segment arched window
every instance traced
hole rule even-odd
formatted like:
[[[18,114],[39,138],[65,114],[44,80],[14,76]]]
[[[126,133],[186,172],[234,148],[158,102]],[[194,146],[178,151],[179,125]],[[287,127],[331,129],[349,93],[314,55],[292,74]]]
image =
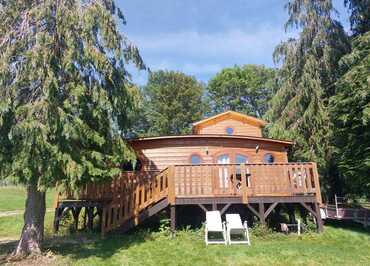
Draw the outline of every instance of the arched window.
[[[194,155],[191,155],[191,164],[196,165],[201,164],[201,160],[202,161],[200,156],[196,154],[192,154]]]
[[[227,135],[232,135],[234,133],[234,129],[231,127],[227,127],[226,130]]]
[[[238,164],[243,164],[248,163],[248,158],[244,155],[240,154],[236,154],[235,159],[235,163]]]
[[[273,155],[270,153],[268,153],[264,155],[264,162],[267,163],[274,163],[275,159]]]

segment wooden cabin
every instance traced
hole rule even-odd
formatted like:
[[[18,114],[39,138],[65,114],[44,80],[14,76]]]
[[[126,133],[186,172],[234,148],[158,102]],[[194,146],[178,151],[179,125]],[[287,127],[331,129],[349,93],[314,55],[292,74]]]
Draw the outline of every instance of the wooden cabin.
[[[243,206],[260,220],[263,225],[268,216],[278,204],[299,204],[315,217],[319,232],[323,229],[319,208],[321,201],[320,188],[316,165],[314,162],[288,162],[288,151],[293,141],[272,139],[263,137],[262,131],[267,122],[256,118],[232,111],[228,111],[192,124],[192,135],[150,137],[133,139],[128,142],[137,154],[138,162],[135,171],[123,171],[121,175],[111,182],[103,185],[88,184],[77,199],[69,197],[58,199],[55,217],[55,229],[58,229],[60,219],[66,209],[71,209],[77,222],[81,208],[86,208],[90,228],[95,215],[100,215],[102,234],[117,228],[129,229],[151,216],[164,209],[169,209],[172,229],[176,228],[176,209],[180,206],[194,205],[204,211],[217,209],[224,213],[233,205]]]

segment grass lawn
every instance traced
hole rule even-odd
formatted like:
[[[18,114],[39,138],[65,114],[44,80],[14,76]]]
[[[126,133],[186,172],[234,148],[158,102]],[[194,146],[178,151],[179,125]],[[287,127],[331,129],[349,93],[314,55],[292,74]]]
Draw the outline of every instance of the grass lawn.
[[[52,213],[48,213],[46,221],[47,230],[49,237],[45,244],[45,248],[55,256],[51,264],[57,265],[192,265],[297,265],[370,265],[370,231],[358,226],[339,223],[333,223],[325,226],[325,232],[321,234],[311,233],[300,236],[294,235],[285,235],[276,233],[258,237],[252,233],[252,246],[227,246],[219,245],[206,247],[204,243],[204,234],[202,230],[188,231],[184,230],[178,231],[176,237],[172,238],[167,232],[151,232],[144,228],[139,229],[126,234],[114,233],[110,234],[103,240],[96,234],[79,233],[67,236],[51,237],[50,232],[52,220]],[[22,219],[18,218],[2,217],[0,221],[0,238],[14,234],[18,237]],[[0,256],[6,252],[6,247],[0,242]],[[8,227],[8,231],[4,230],[3,226]]]
[[[0,212],[5,211],[19,210],[23,210],[25,205],[26,193],[25,188],[21,186],[0,186]],[[52,191],[48,190],[46,194],[46,207],[48,208],[52,207],[53,202],[55,193]]]

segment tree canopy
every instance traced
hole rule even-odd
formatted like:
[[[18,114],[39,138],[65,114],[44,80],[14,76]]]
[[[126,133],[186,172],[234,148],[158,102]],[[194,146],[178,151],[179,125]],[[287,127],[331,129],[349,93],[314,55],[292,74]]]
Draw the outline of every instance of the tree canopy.
[[[370,91],[370,78],[369,74],[370,68],[370,31],[362,35],[357,36],[353,42],[353,48],[352,52],[341,59],[341,67],[344,74],[339,80],[336,85],[337,91],[336,95],[331,99],[331,108],[333,123],[333,139],[335,147],[335,159],[337,163],[341,174],[344,179],[344,192],[348,194],[355,194],[358,196],[370,196]]]
[[[335,92],[334,84],[339,77],[338,66],[339,59],[350,50],[349,40],[340,23],[332,18],[333,9],[331,0],[291,0],[286,6],[289,16],[285,29],[296,27],[301,30],[297,39],[291,39],[280,44],[276,49],[274,55],[276,62],[281,62],[282,66],[279,72],[279,89],[270,102],[270,107],[265,117],[268,121],[272,122],[269,128],[269,137],[293,139],[297,141],[291,157],[295,160],[314,161],[318,162],[322,174],[326,177],[329,166],[331,152],[330,133],[330,118],[328,108],[328,100]]]
[[[354,33],[354,35],[363,34],[369,31],[370,31],[370,0],[344,0],[345,5],[349,8],[351,15],[350,13],[350,18],[351,28]]]
[[[204,85],[198,82],[194,77],[188,76],[182,73],[173,71],[159,71],[151,73],[147,84],[142,90],[143,95],[142,114],[140,125],[145,127],[141,132],[146,132],[146,135],[172,135],[189,133],[191,130],[191,124],[196,121],[200,120],[203,116],[205,108],[203,101],[204,89]]]
[[[17,252],[24,253],[39,250],[42,237],[45,203],[44,190],[57,184],[73,190],[90,181],[101,181],[117,174],[121,163],[127,160],[133,160],[135,155],[121,138],[121,133],[127,125],[128,111],[133,107],[133,98],[128,87],[129,74],[126,69],[126,63],[130,62],[142,69],[144,65],[136,47],[132,45],[126,37],[119,32],[119,24],[125,24],[124,16],[112,0],[97,0],[91,1],[69,0],[22,1],[18,0],[0,1],[0,102],[0,150],[1,178],[9,178],[18,183],[26,185],[28,189],[28,197],[26,207],[25,224]]]
[[[231,68],[226,68],[222,70],[211,79],[208,84],[207,91],[213,114],[231,110],[237,111],[257,117],[262,117],[267,109],[267,103],[273,95],[275,80],[275,70],[263,66],[253,65],[245,65],[243,66],[235,66]]]

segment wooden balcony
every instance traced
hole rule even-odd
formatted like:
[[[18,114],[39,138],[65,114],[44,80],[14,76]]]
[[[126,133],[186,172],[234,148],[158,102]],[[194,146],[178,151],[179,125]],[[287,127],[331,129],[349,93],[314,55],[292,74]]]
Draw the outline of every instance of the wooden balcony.
[[[248,164],[238,165],[234,164],[186,165],[179,165],[173,166],[173,176],[175,189],[174,193],[176,197],[215,197],[226,196],[243,197],[243,202],[247,202],[249,197],[268,196],[282,196],[315,195],[320,203],[321,199],[319,180],[315,163],[285,163],[283,164]]]
[[[78,208],[89,206],[100,206],[102,221],[102,234],[130,222],[130,226],[134,226],[147,216],[150,216],[169,205],[197,204],[230,204],[271,203],[273,208],[279,202],[308,202],[321,204],[321,196],[316,163],[276,163],[272,164],[217,164],[183,165],[170,166],[162,171],[123,172],[120,176],[109,182],[101,184],[94,183],[86,185],[77,196],[67,193],[57,198],[56,211],[61,214],[66,206],[73,206]],[[59,221],[59,213],[56,220],[55,225]]]
[[[220,197],[241,197],[243,202],[247,203],[249,197],[271,196],[301,196],[308,195],[317,197],[317,202],[321,202],[321,196],[319,182],[316,165],[315,163],[275,163],[273,164],[212,164],[190,165],[179,165],[171,166],[160,172],[156,171],[123,172],[120,177],[115,179],[110,182],[102,184],[89,184],[81,191],[77,198],[85,200],[90,200],[119,201],[121,197],[135,193],[135,197],[140,203],[152,202],[168,196],[171,203],[177,198]],[[64,198],[73,198],[73,195],[68,195]]]

